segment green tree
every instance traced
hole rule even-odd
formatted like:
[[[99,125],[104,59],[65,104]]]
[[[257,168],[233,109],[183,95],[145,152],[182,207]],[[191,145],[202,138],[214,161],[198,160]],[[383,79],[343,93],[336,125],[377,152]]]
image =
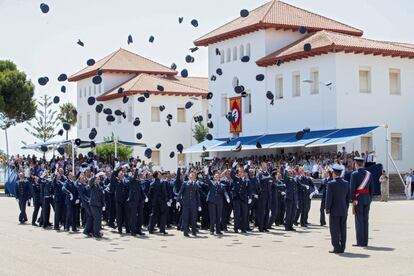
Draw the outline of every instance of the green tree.
[[[207,135],[209,131],[207,127],[200,122],[198,122],[195,126],[193,130],[192,129],[194,139],[199,143],[203,142],[206,138],[206,134]]]
[[[60,108],[58,116],[58,119],[63,123],[68,123],[72,128],[77,122],[77,117],[74,113],[74,112],[72,111],[76,109],[74,105],[71,103],[65,103],[58,108]],[[66,131],[66,140],[68,140],[68,131]]]
[[[33,136],[43,142],[45,142],[49,140],[57,135],[58,119],[56,115],[57,111],[52,109],[53,103],[50,96],[44,95],[38,102],[37,115],[34,120],[34,124],[27,122],[27,123],[31,129],[25,128],[26,131]]]
[[[104,144],[99,144],[95,149],[95,154],[107,160],[111,160],[110,159],[115,157],[115,144],[113,143],[102,143]],[[131,147],[125,146],[121,144],[117,144],[117,149],[118,159],[122,161],[126,161],[127,160],[132,156],[133,150]],[[105,137],[104,140],[105,142],[112,141],[116,138],[112,134],[112,137]]]
[[[7,129],[12,126],[30,120],[35,116],[36,106],[35,100],[33,99],[34,91],[34,86],[27,78],[25,73],[18,70],[16,65],[13,62],[0,60],[0,126],[5,132],[7,157],[9,154]]]

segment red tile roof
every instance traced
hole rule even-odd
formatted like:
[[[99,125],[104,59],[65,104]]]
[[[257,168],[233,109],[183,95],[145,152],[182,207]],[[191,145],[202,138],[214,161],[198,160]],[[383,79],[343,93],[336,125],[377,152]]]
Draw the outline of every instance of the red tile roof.
[[[325,31],[320,31],[309,35],[257,61],[257,65],[262,66],[269,66],[273,65],[279,60],[285,63],[290,61],[333,52],[358,53],[397,57],[414,59],[414,45],[394,42],[378,41],[349,35]],[[311,45],[311,50],[307,52],[304,51],[304,45],[308,43]]]
[[[70,75],[69,81],[76,81],[93,76],[95,75],[98,69],[100,69],[104,72],[132,73],[164,74],[167,75],[176,75],[178,71],[175,71],[165,66],[155,62],[146,58],[121,48],[120,49],[112,53],[96,62],[93,66],[89,66],[85,68],[71,76]]]
[[[204,78],[192,77],[184,78],[173,76],[160,76],[145,74],[143,73],[136,76],[96,98],[99,101],[105,101],[123,97],[125,94],[129,95],[142,94],[147,91],[151,94],[158,95],[187,96],[200,96],[206,98],[208,91],[208,79]],[[157,86],[160,85],[164,87],[164,91],[158,91]],[[124,93],[117,93],[120,87],[124,88]]]
[[[250,12],[249,16],[244,18],[240,17],[218,28],[198,39],[193,43],[198,46],[204,46],[248,33],[262,29],[272,28],[277,29],[284,29],[297,30],[302,26],[306,27],[309,32],[322,30],[326,30],[358,36],[362,36],[364,31],[339,22],[305,10],[277,0],[274,0],[261,6]]]

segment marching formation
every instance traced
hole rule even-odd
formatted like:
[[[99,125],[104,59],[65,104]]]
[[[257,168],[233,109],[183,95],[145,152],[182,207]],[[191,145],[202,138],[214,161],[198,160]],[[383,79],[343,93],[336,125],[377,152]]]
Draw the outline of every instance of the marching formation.
[[[63,227],[64,231],[79,231],[81,226],[85,235],[101,239],[102,220],[110,227],[117,229],[120,234],[145,235],[144,228],[152,235],[156,230],[163,234],[167,234],[166,229],[175,226],[182,231],[184,236],[197,236],[198,228],[209,230],[211,235],[220,235],[232,225],[234,233],[245,233],[257,226],[258,232],[267,232],[275,225],[284,225],[285,231],[295,231],[294,224],[307,227],[312,198],[318,194],[322,194],[320,221],[320,225],[326,225],[325,209],[330,218],[329,223],[335,253],[342,253],[345,249],[348,206],[352,201],[356,216],[357,246],[368,246],[368,213],[373,191],[371,174],[363,168],[364,160],[355,156],[355,171],[350,174],[350,184],[341,177],[345,169],[340,160],[326,163],[313,171],[313,175],[322,173],[322,182],[317,186],[308,165],[291,162],[274,162],[265,159],[214,160],[203,166],[197,164],[186,167],[180,166],[176,173],[150,170],[148,165],[138,159],[131,158],[127,163],[114,162],[113,168],[108,163],[99,168],[97,160],[92,159],[81,164],[76,175],[71,172],[71,166],[64,161],[53,161],[52,165],[20,169],[19,180],[16,185],[15,195],[21,211],[19,221],[24,224],[27,220],[26,207],[28,201],[33,197],[33,206],[32,225],[59,230]],[[54,209],[53,226],[51,222],[51,208]]]

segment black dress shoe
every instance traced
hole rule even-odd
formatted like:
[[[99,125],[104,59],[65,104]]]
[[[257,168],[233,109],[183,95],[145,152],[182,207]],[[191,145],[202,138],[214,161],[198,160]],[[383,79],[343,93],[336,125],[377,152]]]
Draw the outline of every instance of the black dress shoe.
[[[269,232],[269,230],[265,229],[264,232]]]
[[[361,247],[363,246],[356,244],[351,245],[354,247]]]
[[[146,234],[142,232],[138,232],[138,235],[143,236]]]
[[[186,237],[189,237],[189,234],[188,233],[184,233],[185,238]]]
[[[340,253],[339,252],[334,250],[330,250],[332,251],[329,251],[329,253],[336,254]]]
[[[214,235],[214,231],[210,231],[210,235]]]
[[[240,233],[239,232],[237,229],[233,231],[236,233]]]
[[[149,234],[154,234],[154,231],[149,231]]]
[[[33,221],[32,226],[33,226],[37,227],[38,225],[34,222]]]
[[[219,235],[223,235],[224,234],[220,231],[215,232]]]
[[[168,232],[164,231],[163,232],[159,232],[165,235],[168,235]]]

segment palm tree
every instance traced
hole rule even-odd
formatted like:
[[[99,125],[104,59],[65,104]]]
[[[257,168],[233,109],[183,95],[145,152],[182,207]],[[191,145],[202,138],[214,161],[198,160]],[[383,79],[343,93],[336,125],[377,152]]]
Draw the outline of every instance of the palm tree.
[[[63,123],[68,123],[72,128],[77,122],[77,117],[73,111],[74,110],[76,109],[74,105],[71,103],[65,103],[59,107],[60,109],[58,116],[58,119]],[[68,140],[68,131],[66,131],[66,140]]]

